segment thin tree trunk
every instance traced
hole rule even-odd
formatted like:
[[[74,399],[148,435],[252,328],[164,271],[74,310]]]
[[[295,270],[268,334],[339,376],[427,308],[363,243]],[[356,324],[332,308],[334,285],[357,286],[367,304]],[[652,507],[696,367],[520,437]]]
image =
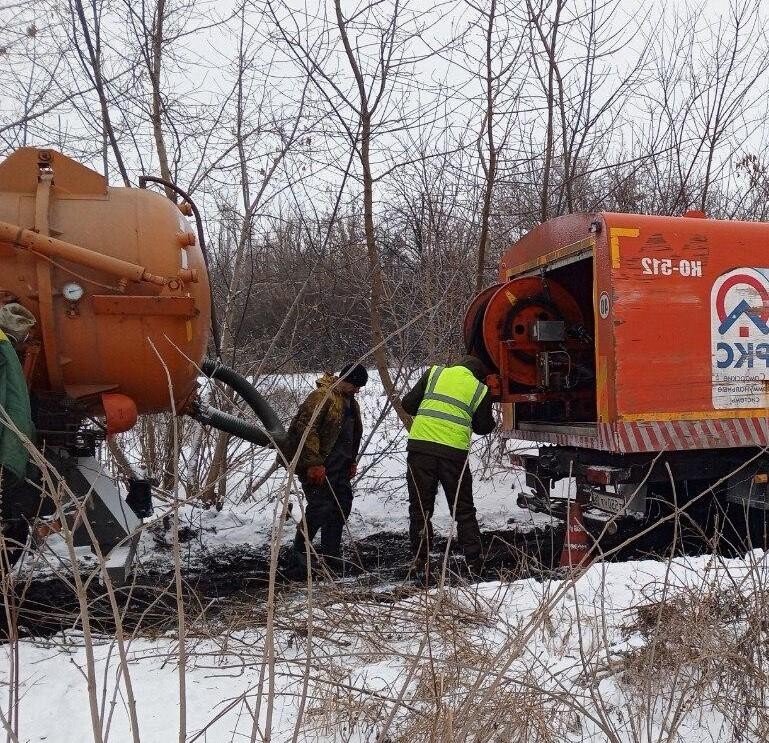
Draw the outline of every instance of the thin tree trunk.
[[[489,12],[486,40],[486,108],[485,123],[488,152],[488,163],[484,163],[484,167],[486,178],[484,198],[481,217],[481,232],[479,241],[475,285],[475,291],[480,293],[484,283],[484,268],[490,231],[489,227],[491,207],[497,167],[497,153],[494,137],[493,120],[494,106],[492,60],[491,56],[492,36],[496,12],[496,0],[492,0]]]
[[[384,289],[380,259],[377,246],[373,210],[373,187],[374,181],[371,170],[370,150],[372,134],[372,115],[363,77],[350,42],[341,8],[341,0],[334,0],[337,23],[348,60],[357,83],[360,103],[359,111],[361,132],[360,143],[360,159],[362,168],[364,207],[364,226],[368,259],[371,276],[370,321],[374,351],[374,359],[386,394],[405,427],[410,427],[411,419],[403,407],[390,374],[387,356],[387,347],[382,326],[382,318],[381,307],[384,296]],[[387,73],[387,66],[383,60],[381,88],[384,89]]]
[[[88,51],[88,59],[92,72],[90,76],[96,90],[100,106],[103,130],[109,140],[117,165],[125,186],[130,186],[130,182],[116,138],[111,120],[101,67],[100,52],[94,45],[86,18],[82,0],[74,0],[76,14],[80,22],[82,32]]]
[[[400,419],[406,427],[410,426],[411,418],[403,408],[390,374],[387,356],[387,348],[382,327],[381,306],[384,295],[381,266],[376,240],[373,211],[373,180],[370,168],[370,150],[371,128],[370,116],[366,114],[363,118],[362,125],[361,158],[363,170],[364,202],[364,226],[371,278],[370,318],[375,362],[385,391]]]
[[[161,77],[163,46],[163,26],[165,15],[165,0],[158,0],[152,32],[152,57],[151,67],[149,71],[152,90],[152,103],[150,115],[159,163],[161,177],[167,180],[172,180],[162,126],[162,118],[163,108],[161,94]],[[166,194],[169,199],[175,200],[175,194],[170,189],[166,189]]]

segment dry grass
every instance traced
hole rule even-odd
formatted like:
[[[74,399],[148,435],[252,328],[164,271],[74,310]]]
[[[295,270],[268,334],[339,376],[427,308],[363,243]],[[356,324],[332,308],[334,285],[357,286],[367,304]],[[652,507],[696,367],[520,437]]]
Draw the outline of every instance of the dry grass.
[[[642,590],[647,599],[622,621],[594,601],[585,603],[572,581],[525,584],[539,596],[523,612],[514,611],[522,585],[499,583],[496,589],[457,585],[428,591],[406,585],[372,588],[356,583],[325,582],[280,588],[274,592],[273,635],[277,697],[303,709],[296,723],[302,740],[501,743],[506,740],[551,743],[604,740],[614,743],[669,743],[686,740],[693,718],[717,711],[725,727],[711,740],[750,743],[769,739],[769,717],[766,711],[767,606],[769,598],[760,565],[747,563],[738,576],[717,565],[695,585],[678,585],[668,573],[651,581]],[[184,639],[189,670],[210,668],[237,676],[263,666],[267,610],[260,593],[229,598],[213,612],[192,592],[185,597],[189,622]],[[268,691],[262,683],[231,703],[253,713]],[[152,624],[144,634],[168,641]],[[164,608],[159,601],[147,617]],[[628,641],[618,651],[618,636]]]
[[[672,561],[659,569],[643,590],[645,601],[620,619],[613,612],[606,584],[585,599],[584,585],[571,580],[520,583],[500,581],[496,586],[450,585],[427,591],[408,585],[368,587],[361,581],[280,586],[273,572],[271,588],[233,596],[213,606],[188,586],[141,586],[138,581],[131,589],[142,599],[141,625],[106,601],[110,591],[98,587],[104,564],[98,558],[74,581],[71,566],[59,566],[61,577],[72,585],[71,624],[78,628],[88,622],[92,636],[65,635],[55,641],[66,651],[115,641],[100,630],[102,618],[124,636],[128,654],[135,638],[153,638],[169,647],[167,662],[182,674],[205,670],[240,678],[256,671],[260,680],[229,700],[218,700],[209,725],[234,712],[255,722],[251,742],[264,740],[265,707],[269,704],[296,711],[293,734],[276,740],[388,741],[392,743],[491,742],[573,743],[602,740],[611,743],[669,743],[686,740],[701,721],[716,713],[723,727],[710,733],[712,741],[755,743],[769,739],[766,663],[769,639],[769,593],[763,563],[749,558],[732,570],[716,557],[691,583],[676,581]],[[115,659],[109,671],[124,680],[134,671],[131,663]],[[174,610],[183,604],[186,624],[178,626]],[[204,739],[205,730],[186,734],[189,741]],[[177,548],[173,561],[180,570],[178,536],[171,534]],[[104,716],[94,695],[94,719]],[[281,543],[277,525],[272,550]],[[86,675],[97,680],[96,670],[86,668]],[[6,719],[17,713],[9,706]]]

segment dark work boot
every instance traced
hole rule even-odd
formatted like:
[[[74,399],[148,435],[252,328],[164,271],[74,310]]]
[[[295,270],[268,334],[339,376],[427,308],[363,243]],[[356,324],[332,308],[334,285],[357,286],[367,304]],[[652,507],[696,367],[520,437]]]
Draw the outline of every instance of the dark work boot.
[[[306,580],[307,574],[307,555],[303,550],[299,550],[294,547],[288,553],[286,567],[283,572],[287,580],[292,581],[302,581]]]
[[[413,580],[416,585],[426,588],[435,585],[435,568],[430,563],[429,559],[423,558],[415,558],[412,563],[409,569],[409,577]]]

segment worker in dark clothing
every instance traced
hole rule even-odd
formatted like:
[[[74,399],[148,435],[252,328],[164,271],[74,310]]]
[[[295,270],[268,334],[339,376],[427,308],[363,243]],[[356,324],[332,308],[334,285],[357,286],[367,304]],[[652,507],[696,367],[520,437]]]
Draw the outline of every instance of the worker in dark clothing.
[[[472,495],[472,479],[468,464],[468,454],[472,432],[482,435],[491,433],[496,426],[488,387],[484,382],[486,371],[482,362],[474,356],[467,356],[454,366],[431,366],[403,399],[403,408],[414,417],[407,442],[407,478],[409,498],[410,540],[417,573],[422,575],[427,567],[427,559],[433,537],[431,521],[439,482],[443,488],[451,512],[457,523],[457,537],[471,573],[478,574],[482,566],[482,542]]]
[[[305,571],[307,550],[319,530],[321,534],[320,554],[331,570],[341,570],[341,540],[344,525],[351,511],[353,496],[351,481],[357,471],[357,459],[362,433],[362,423],[359,405],[353,396],[368,382],[368,374],[364,366],[347,364],[337,377],[327,374],[317,380],[317,387],[301,405],[289,428],[286,443],[281,446],[283,456],[289,463],[300,448],[295,471],[299,479],[306,498],[304,519],[298,526],[293,546],[295,567]]]

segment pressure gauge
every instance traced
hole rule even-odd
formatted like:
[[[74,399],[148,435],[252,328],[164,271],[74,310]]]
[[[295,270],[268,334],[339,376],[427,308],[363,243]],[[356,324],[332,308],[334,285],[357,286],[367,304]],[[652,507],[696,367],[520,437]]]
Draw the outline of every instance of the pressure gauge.
[[[84,293],[84,289],[78,284],[74,282],[68,282],[62,286],[62,296],[69,302],[75,303],[79,301],[82,297]]]

